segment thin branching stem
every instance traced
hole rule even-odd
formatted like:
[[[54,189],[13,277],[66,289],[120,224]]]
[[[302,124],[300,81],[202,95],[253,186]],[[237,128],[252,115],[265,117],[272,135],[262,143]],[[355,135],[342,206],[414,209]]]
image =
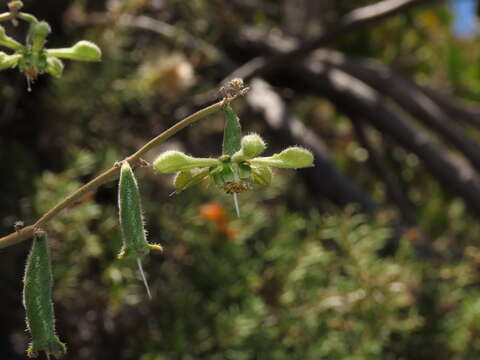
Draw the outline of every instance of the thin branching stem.
[[[85,194],[95,190],[102,185],[118,178],[120,171],[120,167],[114,165],[69,195],[40,217],[34,224],[27,226],[1,238],[0,239],[0,249],[19,243],[28,239],[32,236],[34,229],[44,226],[64,209],[69,207],[80,201]],[[222,109],[225,99],[200,110],[185,118],[160,134],[141,147],[138,151],[123,160],[132,164],[140,161],[140,157],[155,146],[165,141],[184,128],[207,116],[208,116]],[[239,95],[235,95],[227,100],[232,101],[236,99]]]

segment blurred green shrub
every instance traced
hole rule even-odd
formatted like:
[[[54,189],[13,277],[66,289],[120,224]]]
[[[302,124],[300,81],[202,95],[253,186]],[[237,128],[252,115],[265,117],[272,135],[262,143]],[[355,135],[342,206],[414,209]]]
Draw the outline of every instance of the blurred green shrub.
[[[70,342],[70,355],[74,357],[81,351],[112,358],[152,360],[167,359],[397,359],[475,359],[480,352],[475,338],[480,328],[480,310],[477,268],[480,261],[477,248],[471,245],[466,247],[461,261],[435,262],[418,258],[408,238],[403,239],[394,255],[384,256],[381,251],[393,234],[388,227],[349,210],[337,215],[323,216],[312,210],[308,213],[286,209],[285,189],[302,189],[296,177],[277,176],[273,187],[267,191],[242,195],[243,218],[235,219],[229,197],[220,195],[215,189],[202,187],[167,200],[153,185],[151,175],[139,170],[138,174],[144,190],[146,219],[150,229],[150,240],[165,243],[166,255],[148,259],[146,265],[154,296],[153,302],[146,301],[141,283],[132,279],[136,275],[135,264],[116,261],[114,257],[121,245],[114,202],[100,205],[97,193],[91,195],[96,201],[83,202],[52,222],[56,302],[58,307],[58,328]],[[38,181],[37,210],[42,212],[77,183],[71,180],[102,165],[90,152],[73,150],[68,171],[56,175],[46,172]],[[107,163],[115,156],[110,153],[104,156]]]

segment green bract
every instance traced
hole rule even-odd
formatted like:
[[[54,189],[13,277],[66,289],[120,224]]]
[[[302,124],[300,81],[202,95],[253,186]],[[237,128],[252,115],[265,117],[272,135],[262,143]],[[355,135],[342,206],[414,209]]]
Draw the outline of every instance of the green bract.
[[[21,55],[16,54],[14,55],[9,55],[3,52],[0,52],[0,70],[6,69],[8,68],[12,68],[16,66],[21,58]]]
[[[33,23],[30,26],[30,30],[27,37],[27,43],[31,48],[33,52],[37,53],[41,52],[46,42],[46,38],[51,32],[51,28],[49,24],[44,21]]]
[[[255,165],[271,166],[281,168],[300,168],[309,167],[313,166],[313,157],[312,153],[308,150],[300,147],[291,147],[284,150],[280,153],[274,155],[270,157],[262,157],[251,159],[250,162]]]
[[[46,61],[47,63],[45,71],[49,73],[51,75],[55,77],[59,77],[62,75],[64,66],[62,61],[59,59],[55,57],[51,56],[52,57],[47,57]]]
[[[40,351],[44,351],[48,356],[53,355],[57,357],[62,355],[66,352],[66,348],[56,335],[54,321],[54,312],[52,300],[52,289],[53,283],[50,260],[47,238],[46,232],[39,230],[35,232],[31,251],[28,257],[25,274],[24,283],[23,301],[26,312],[26,320],[28,329],[31,333],[32,341],[27,353],[30,357],[35,356]]]
[[[80,61],[95,62],[101,60],[102,54],[100,48],[95,44],[89,41],[82,40],[77,43],[72,47],[68,48],[54,49],[47,49],[46,52],[48,56],[53,56],[68,59]]]
[[[253,133],[242,138],[241,142],[241,146],[240,150],[236,152],[233,156],[234,161],[238,161],[250,159],[255,157],[259,155],[264,152],[266,147],[265,143],[261,137],[257,134]]]

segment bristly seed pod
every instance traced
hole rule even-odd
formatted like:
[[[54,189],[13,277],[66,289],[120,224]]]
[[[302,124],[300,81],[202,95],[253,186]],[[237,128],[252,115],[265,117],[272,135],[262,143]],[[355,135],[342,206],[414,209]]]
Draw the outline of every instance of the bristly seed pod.
[[[44,351],[49,359],[50,355],[58,357],[66,353],[66,346],[59,339],[56,334],[55,329],[54,311],[52,300],[52,290],[53,282],[51,268],[49,251],[46,232],[37,229],[34,234],[34,238],[31,250],[27,260],[24,282],[23,303],[26,310],[26,320],[28,329],[31,333],[32,341],[27,351],[28,357],[35,357],[39,351]]]
[[[138,266],[148,294],[151,299],[150,291],[143,270],[141,263],[141,257],[149,253],[150,250],[163,251],[163,248],[159,245],[149,244],[146,239],[146,233],[144,227],[140,194],[138,185],[133,172],[129,164],[125,161],[122,165],[121,169],[118,194],[119,210],[119,215],[123,238],[123,246],[118,258],[122,258],[126,256],[131,256],[136,257]]]

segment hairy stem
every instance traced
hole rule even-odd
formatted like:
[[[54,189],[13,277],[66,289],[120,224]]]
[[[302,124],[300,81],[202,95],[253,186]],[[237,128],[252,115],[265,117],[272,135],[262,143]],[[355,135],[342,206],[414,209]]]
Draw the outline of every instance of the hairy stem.
[[[4,237],[0,238],[0,249],[13,245],[26,240],[32,236],[34,229],[45,226],[48,222],[60,213],[64,209],[74,204],[80,200],[84,194],[93,191],[102,185],[118,178],[120,171],[120,167],[115,166],[105,171],[69,195],[44,214],[34,224],[27,226]],[[222,109],[225,100],[223,100],[198,111],[180,121],[151,140],[144,145],[136,152],[123,160],[132,164],[138,161],[140,157],[155,146],[165,141],[181,130],[197,121]],[[236,100],[238,94],[226,100],[231,101]]]

